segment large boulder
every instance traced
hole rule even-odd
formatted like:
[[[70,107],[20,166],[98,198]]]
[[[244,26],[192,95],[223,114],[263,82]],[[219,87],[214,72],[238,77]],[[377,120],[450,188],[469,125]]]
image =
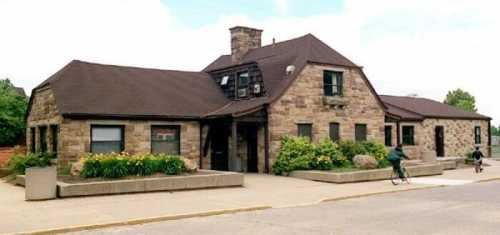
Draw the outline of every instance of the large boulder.
[[[376,159],[372,156],[368,155],[357,155],[353,158],[353,162],[356,167],[362,169],[375,169],[378,167],[378,163]]]
[[[83,168],[83,163],[82,161],[78,161],[76,162],[71,165],[71,169],[70,174],[73,176],[79,176]]]
[[[196,171],[197,171],[198,167],[198,165],[196,161],[194,160],[183,157],[182,158],[183,162],[184,161],[186,169],[191,172]]]

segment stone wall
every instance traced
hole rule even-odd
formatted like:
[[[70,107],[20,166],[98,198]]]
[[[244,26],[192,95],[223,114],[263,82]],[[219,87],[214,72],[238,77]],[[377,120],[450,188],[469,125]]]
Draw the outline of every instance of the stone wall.
[[[125,125],[125,130],[124,136],[125,144],[125,152],[132,153],[147,153],[151,152],[151,125],[177,125],[181,126],[180,133],[181,140],[180,147],[181,155],[185,157],[194,160],[198,165],[200,152],[199,149],[199,123],[194,121],[178,121],[174,122],[158,121],[128,120],[80,120],[64,119],[61,125],[60,132],[60,140],[62,147],[60,150],[60,159],[64,164],[70,162],[77,161],[83,155],[90,152],[90,133],[91,125]]]
[[[474,126],[481,126],[481,142],[480,147],[482,152],[486,155],[488,152],[488,121],[482,120],[466,120],[444,119],[425,119],[422,123],[422,136],[420,137],[422,140],[422,150],[429,151],[436,149],[435,142],[435,126],[444,126],[445,148],[445,156],[464,156],[469,152],[473,151],[475,146],[474,133]]]
[[[276,158],[280,147],[280,141],[283,136],[289,135],[293,136],[297,135],[297,123],[312,123],[313,141],[329,137],[329,123],[334,122],[340,123],[340,138],[344,140],[350,139],[353,140],[355,136],[354,126],[358,123],[367,125],[367,138],[375,140],[383,143],[384,137],[384,110],[378,102],[375,95],[371,91],[359,71],[355,69],[308,64],[300,73],[291,86],[284,95],[270,105],[268,117],[270,134],[270,165],[272,165]],[[343,109],[335,108],[324,104],[323,85],[323,70],[342,71],[344,80],[343,91],[343,100],[348,103]]]
[[[53,150],[52,149],[52,135],[50,129],[50,125],[58,125],[62,122],[62,117],[59,113],[53,91],[50,87],[45,87],[35,91],[32,95],[32,101],[29,112],[29,115],[27,119],[26,140],[27,147],[28,151],[32,149],[31,142],[31,128],[34,128],[35,133],[36,151],[40,151],[40,141],[39,128],[43,126],[47,127],[47,146],[49,151]],[[58,150],[61,146],[59,141],[59,143]]]
[[[411,159],[421,159],[423,151],[436,151],[435,140],[435,126],[443,126],[445,133],[445,156],[448,157],[464,156],[469,152],[473,151],[475,146],[474,133],[474,127],[477,125],[481,127],[481,143],[480,147],[484,154],[488,154],[488,121],[480,120],[469,120],[447,119],[426,119],[421,122],[400,122],[400,132],[401,144],[403,136],[402,133],[403,126],[414,126],[414,137],[415,145],[404,145],[404,151]],[[393,148],[396,144],[396,123],[385,123],[394,127],[392,129],[393,141]]]

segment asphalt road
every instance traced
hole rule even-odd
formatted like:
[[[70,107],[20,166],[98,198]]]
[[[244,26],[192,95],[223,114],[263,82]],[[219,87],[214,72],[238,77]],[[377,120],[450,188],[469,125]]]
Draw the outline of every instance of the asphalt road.
[[[500,234],[500,181],[492,182],[396,193],[332,202],[322,203],[310,206],[276,209],[261,211],[163,222],[80,232],[75,234],[232,234],[350,234],[427,234]]]

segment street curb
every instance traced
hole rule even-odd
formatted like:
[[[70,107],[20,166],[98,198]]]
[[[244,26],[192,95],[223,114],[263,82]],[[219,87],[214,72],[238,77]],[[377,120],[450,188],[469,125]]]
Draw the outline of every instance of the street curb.
[[[494,181],[500,180],[500,177],[495,177],[497,178],[492,178],[486,179],[475,181],[475,183],[480,183]]]
[[[25,234],[36,235],[55,234],[73,232],[106,228],[113,227],[132,225],[136,225],[155,222],[184,219],[198,217],[205,217],[226,214],[232,214],[237,213],[264,210],[272,208],[271,206],[254,206],[252,207],[248,207],[229,209],[208,211],[204,212],[172,215],[145,218],[128,220],[124,221],[96,224],[82,225],[66,227],[52,229],[40,230],[28,232],[14,233],[17,234]]]
[[[325,202],[329,202],[345,200],[359,198],[373,196],[378,195],[395,193],[402,192],[414,191],[428,189],[446,187],[446,185],[433,185],[429,186],[426,186],[418,188],[413,188],[397,190],[393,190],[380,192],[370,193],[355,195],[341,197],[329,198],[322,199],[317,202],[317,204]]]

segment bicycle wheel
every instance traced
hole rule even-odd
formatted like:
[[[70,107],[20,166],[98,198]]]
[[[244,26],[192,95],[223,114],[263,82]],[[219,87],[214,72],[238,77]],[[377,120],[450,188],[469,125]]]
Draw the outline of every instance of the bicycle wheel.
[[[394,169],[391,174],[391,181],[393,185],[397,185],[401,183],[401,180],[398,174]]]
[[[404,173],[405,177],[405,180],[407,184],[410,184],[411,182],[411,177],[409,173],[406,168],[403,167],[402,169]]]

